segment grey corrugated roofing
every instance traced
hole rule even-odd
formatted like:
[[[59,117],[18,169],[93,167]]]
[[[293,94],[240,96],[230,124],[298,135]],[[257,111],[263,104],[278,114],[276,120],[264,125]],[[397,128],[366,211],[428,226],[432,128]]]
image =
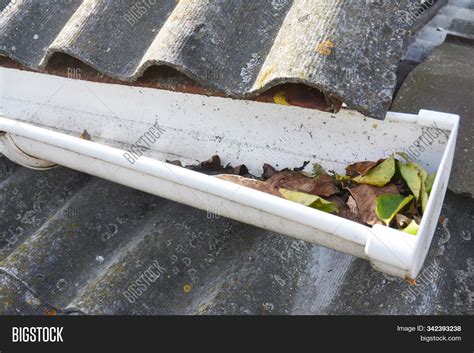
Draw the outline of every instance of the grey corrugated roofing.
[[[373,270],[367,261],[223,218],[209,218],[206,213],[195,209],[63,168],[42,172],[30,170],[17,166],[0,156],[0,314],[43,314],[76,312],[91,314],[398,314],[473,314],[474,267],[472,231],[474,227],[474,200],[448,191],[442,212],[445,221],[438,226],[417,287]],[[144,293],[132,303],[124,294],[155,261],[165,269],[162,276],[146,287]],[[446,98],[454,110],[458,104]],[[429,96],[437,92],[421,91]]]
[[[445,40],[447,35],[450,34],[467,38],[474,39],[474,1],[470,0],[450,0],[447,6],[443,7],[433,18],[416,36],[408,49],[404,59],[416,62],[421,62],[427,58],[434,48],[442,44]]]
[[[474,130],[474,60],[474,40],[453,36],[448,36],[445,42],[434,50],[429,57],[411,72],[400,89],[393,103],[393,109],[397,111],[404,111],[410,113],[418,112],[423,107],[429,106],[433,110],[460,115],[460,126],[456,148],[456,157],[452,169],[449,185],[450,189],[456,192],[474,196],[474,170],[473,166],[474,144],[473,138]]]
[[[470,233],[474,227],[474,199],[448,193],[442,213],[445,218],[444,225],[439,224],[417,287],[375,271],[367,261],[260,229],[224,218],[210,218],[205,212],[119,185],[63,168],[46,171],[34,171],[19,167],[0,157],[0,237],[0,314],[48,314],[54,310],[58,313],[117,314],[474,314],[472,298],[474,273],[473,244]],[[135,298],[126,295],[131,286],[140,287],[137,282],[151,266],[159,277],[153,282],[143,283],[143,293]]]
[[[377,118],[383,118],[391,102],[396,80],[396,72],[408,26],[404,20],[410,7],[418,0],[386,1],[350,0],[259,0],[255,1],[203,0],[74,1],[51,1],[17,0],[13,2],[2,0],[2,15],[0,19],[0,53],[32,68],[44,68],[54,53],[62,52],[77,58],[105,74],[121,80],[134,81],[151,65],[166,65],[180,71],[207,87],[241,98],[255,95],[275,85],[288,82],[303,83],[317,88],[326,94],[327,99],[340,99],[350,107]]]

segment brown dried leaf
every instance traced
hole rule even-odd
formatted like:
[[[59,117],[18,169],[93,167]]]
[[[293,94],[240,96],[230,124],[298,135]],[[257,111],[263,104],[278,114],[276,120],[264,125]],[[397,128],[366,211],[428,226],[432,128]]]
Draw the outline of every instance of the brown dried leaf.
[[[80,134],[79,138],[82,139],[91,141],[91,137],[87,131],[87,130],[84,129],[82,133]]]
[[[283,198],[281,194],[278,189],[269,184],[265,182],[253,179],[245,178],[241,176],[236,175],[231,175],[223,174],[215,176],[220,179],[235,183],[236,184],[247,187],[266,193]]]
[[[166,163],[181,167],[182,167],[182,163],[178,160],[166,160]]]
[[[408,217],[413,219],[414,217],[419,216],[420,216],[420,214],[416,206],[416,202],[414,199],[410,204],[405,207],[403,214]]]
[[[209,160],[201,162],[201,167],[205,169],[217,170],[222,168],[220,157],[217,155],[213,155]]]
[[[351,176],[349,177],[354,177],[366,175],[370,170],[378,164],[378,162],[368,161],[361,161],[363,162],[358,162],[350,165],[346,167],[346,175]]]
[[[333,179],[328,175],[323,175],[316,179],[308,177],[298,172],[288,171],[283,171],[275,174],[266,182],[278,189],[282,188],[290,190],[325,197],[329,197],[340,192],[335,185]]]
[[[413,220],[408,217],[404,216],[405,215],[398,213],[395,217],[395,223],[398,229],[406,228],[410,223]]]
[[[270,165],[265,163],[263,166],[263,173],[262,177],[266,179],[270,178],[271,177],[275,174],[277,173],[277,171],[274,167]]]
[[[304,161],[302,166],[301,167],[297,167],[292,170],[298,172],[303,172],[303,171],[310,162],[311,161]]]
[[[359,209],[355,200],[352,196],[349,196],[347,203],[348,210],[348,214],[346,218],[347,218],[350,220],[360,223],[360,214]]]
[[[376,198],[381,195],[391,194],[394,195],[399,195],[397,187],[393,184],[389,184],[383,187],[376,187],[369,185],[361,185],[356,187],[349,190],[357,205],[360,221],[370,225],[379,224],[384,224],[378,217],[375,211],[376,207]]]
[[[349,218],[350,214],[350,211],[348,207],[341,197],[335,195],[328,198],[327,197],[327,201],[335,203],[337,206],[338,211],[337,214],[338,215],[341,217],[345,218]]]
[[[232,171],[234,175],[241,175],[241,176],[249,174],[249,172],[246,166],[244,165],[241,165],[234,167]]]

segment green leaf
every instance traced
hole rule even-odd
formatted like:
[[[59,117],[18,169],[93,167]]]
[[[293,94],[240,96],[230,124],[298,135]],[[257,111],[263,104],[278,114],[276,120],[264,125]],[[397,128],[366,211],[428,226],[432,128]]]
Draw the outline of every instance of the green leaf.
[[[418,164],[409,162],[407,156],[403,153],[397,153],[401,156],[407,160],[407,162],[405,165],[400,162],[398,163],[400,172],[407,183],[410,189],[414,194],[418,204],[421,205],[422,213],[424,213],[426,208],[430,192],[436,175],[434,174],[428,175],[427,171],[423,167]],[[417,178],[414,172],[416,169],[418,176]]]
[[[417,169],[419,172],[420,177],[423,183],[425,183],[426,179],[428,178],[428,174],[426,170],[421,166],[418,164],[414,163],[410,163],[410,165]]]
[[[366,184],[374,186],[380,187],[384,186],[391,180],[395,173],[395,157],[391,156],[380,164],[371,169],[368,173],[363,176],[359,176],[353,179],[356,183],[361,184]]]
[[[400,156],[404,159],[405,159],[406,163],[411,163],[411,159],[409,157],[407,153],[403,152],[396,152],[396,154]]]
[[[342,175],[335,173],[334,175],[334,179],[337,181],[347,181],[351,179],[351,177],[349,176]]]
[[[286,189],[280,188],[279,190],[282,195],[287,199],[294,202],[313,208],[326,212],[331,213],[338,212],[337,204],[332,202],[327,201],[322,198],[318,196],[299,192],[291,191]]]
[[[418,164],[412,163],[411,165],[415,167],[419,172],[419,174],[421,181],[420,200],[419,198],[422,209],[422,213],[424,213],[427,205],[428,199],[428,194],[426,186],[426,181],[428,177],[428,174],[426,170]]]
[[[406,182],[411,191],[414,195],[417,201],[420,199],[420,194],[422,186],[422,182],[420,176],[419,170],[411,164],[403,164],[402,162],[398,162],[398,166],[401,174],[403,178]]]
[[[413,219],[408,226],[405,228],[400,230],[402,231],[409,234],[416,235],[419,229],[419,226]]]
[[[436,177],[436,173],[431,173],[427,178],[425,182],[426,190],[428,193],[429,194],[430,194]]]
[[[402,195],[382,195],[377,197],[376,202],[376,213],[379,218],[388,226],[392,220],[396,215],[404,207],[413,199],[413,194],[406,197]]]

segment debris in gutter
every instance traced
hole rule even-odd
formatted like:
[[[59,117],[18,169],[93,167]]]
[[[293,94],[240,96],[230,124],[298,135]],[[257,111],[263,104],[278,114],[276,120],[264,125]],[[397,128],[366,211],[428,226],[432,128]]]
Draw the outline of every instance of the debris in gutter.
[[[217,175],[217,178],[235,183],[236,184],[247,187],[279,197],[283,197],[279,190],[273,186],[265,182],[260,180],[247,178],[237,175],[226,175]]]
[[[422,215],[425,210],[428,199],[436,174],[429,175],[420,165],[410,162],[407,156],[402,153],[397,153],[405,162],[397,159],[394,155],[375,161],[356,162],[346,167],[346,175],[340,175],[332,171],[327,171],[319,164],[313,164],[313,173],[307,173],[303,171],[310,162],[305,161],[301,167],[291,169],[286,168],[279,171],[269,164],[264,163],[261,177],[250,174],[248,169],[244,164],[233,167],[229,164],[223,166],[220,157],[216,155],[196,165],[187,165],[186,168],[213,176],[243,186],[285,199],[366,225],[382,224],[413,235],[417,234]],[[166,161],[177,166],[182,166],[180,161]]]
[[[88,131],[84,129],[84,131],[80,134],[79,138],[86,140],[92,141],[91,140],[91,138],[88,132],[86,132]]]

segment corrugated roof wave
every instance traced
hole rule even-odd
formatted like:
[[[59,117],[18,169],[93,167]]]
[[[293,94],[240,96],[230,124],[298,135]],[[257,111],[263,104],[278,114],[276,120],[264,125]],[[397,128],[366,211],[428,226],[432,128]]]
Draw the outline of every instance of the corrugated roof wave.
[[[417,293],[407,282],[374,271],[367,261],[221,217],[210,217],[206,212],[106,181],[63,168],[35,172],[15,165],[0,156],[0,314],[29,314],[72,313],[99,314],[435,314],[473,314],[472,295],[474,266],[473,245],[470,236],[474,218],[474,200],[449,193],[443,210],[444,224],[438,224],[437,232],[418,282],[426,286]],[[155,277],[146,277],[151,270]]]
[[[115,1],[73,0],[69,1],[51,0],[44,1],[24,0],[9,1],[1,0],[0,5],[0,53],[34,69],[44,68],[54,53],[67,53],[111,77],[127,81],[135,81],[152,65],[165,65],[180,71],[205,86],[239,98],[253,96],[278,84],[290,82],[303,83],[317,88],[326,94],[327,99],[337,99],[370,116],[383,118],[390,105],[396,81],[396,72],[402,53],[403,40],[408,28],[406,17],[410,8],[417,0],[388,1],[374,0],[268,0],[246,1],[214,0],[159,0]]]

